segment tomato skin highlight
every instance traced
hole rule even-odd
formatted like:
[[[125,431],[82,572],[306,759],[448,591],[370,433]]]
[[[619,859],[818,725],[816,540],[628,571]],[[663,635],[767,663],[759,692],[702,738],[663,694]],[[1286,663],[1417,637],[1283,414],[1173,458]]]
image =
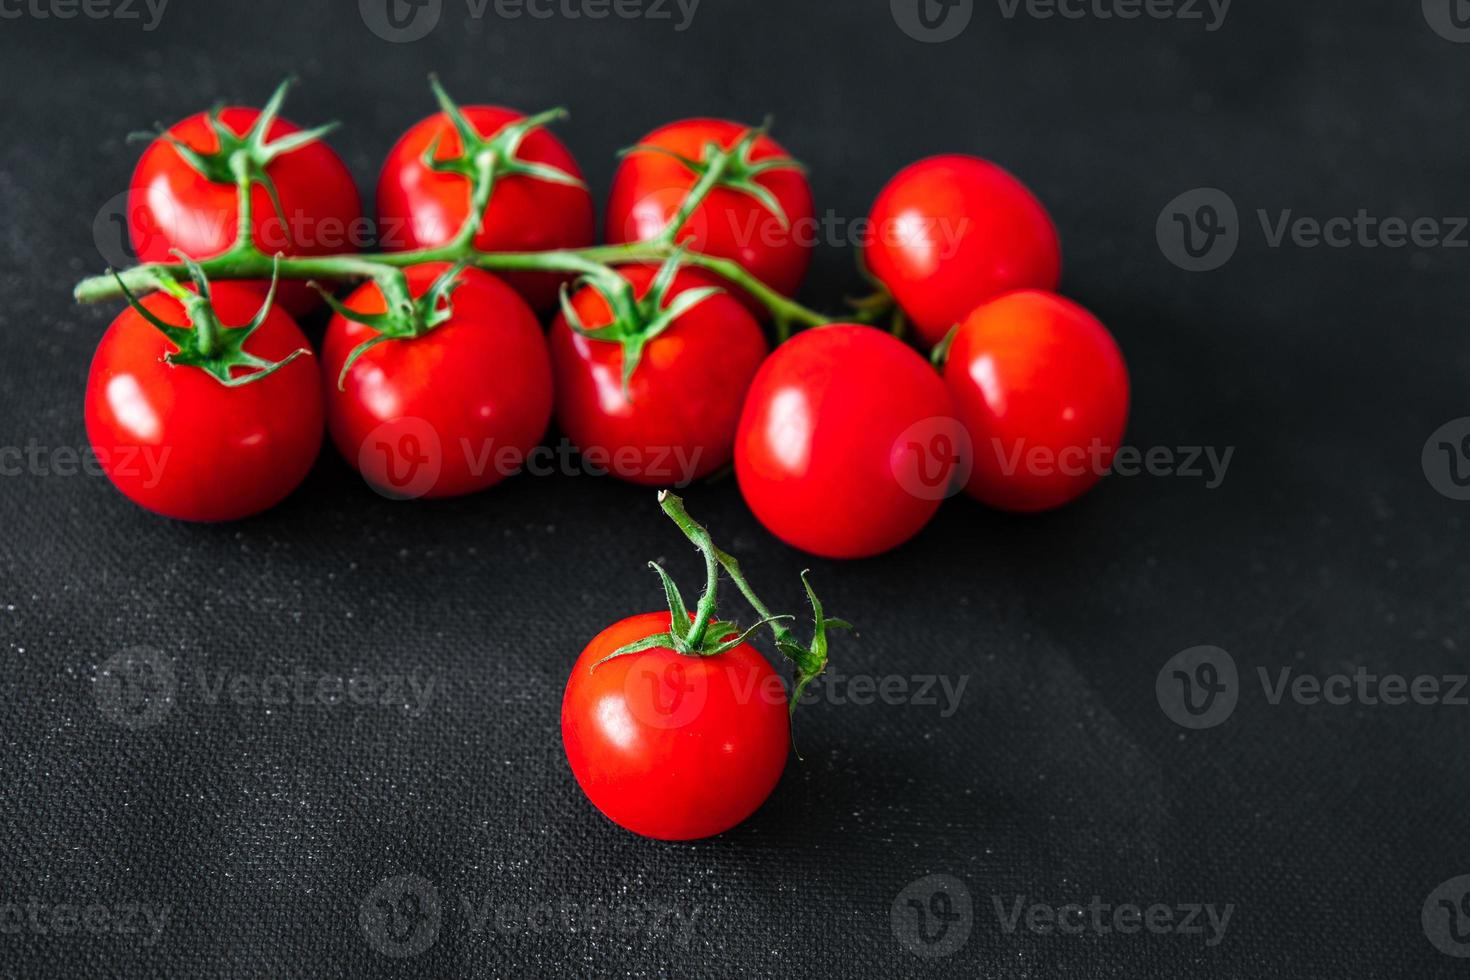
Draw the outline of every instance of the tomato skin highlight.
[[[862,558],[888,551],[916,535],[937,511],[939,499],[916,495],[900,478],[907,433],[929,420],[953,420],[953,406],[939,374],[918,354],[891,335],[862,324],[834,324],[803,331],[771,354],[750,387],[736,439],[736,476],[748,506],[770,531],[795,548],[828,558]],[[937,479],[945,481],[955,462],[948,459]]]
[[[797,169],[775,169],[762,174],[756,180],[776,197],[789,221],[788,227],[750,195],[724,187],[716,186],[692,213],[676,237],[697,252],[733,260],[766,285],[788,297],[795,294],[807,272],[814,243],[806,229],[812,229],[814,205],[807,177]],[[615,172],[606,208],[603,234],[610,245],[656,239],[699,178],[676,159],[654,152],[637,152],[626,155]],[[713,142],[726,150],[738,142],[752,127],[721,119],[699,118],[674,122],[650,132],[638,144],[658,146],[700,160],[706,144]],[[790,155],[768,135],[757,138],[750,157],[754,161]],[[766,309],[741,291],[737,294],[759,318],[768,316]]]
[[[554,372],[558,424],[576,446],[584,451],[593,446],[607,458],[610,471],[621,479],[658,487],[687,484],[728,464],[732,460],[735,435],[745,394],[768,349],[761,327],[740,302],[726,292],[706,298],[646,344],[625,396],[622,389],[623,346],[616,342],[591,339],[573,331],[561,313],[554,319],[548,337]],[[585,328],[594,329],[611,320],[607,302],[595,289],[583,288],[570,298]],[[657,270],[651,266],[623,266],[617,271],[634,285],[638,298],[645,296]],[[711,285],[714,280],[686,267],[676,275],[668,300],[687,290]]]
[[[1030,190],[1006,170],[981,158],[954,154],[927,158],[902,169],[880,192],[871,210],[872,236],[863,251],[866,268],[882,282],[908,316],[923,342],[931,347],[981,302],[1006,292],[1026,288],[1055,290],[1060,282],[1061,256],[1057,231],[1046,210]]]
[[[377,188],[377,208],[382,249],[393,252],[438,247],[451,242],[469,216],[471,183],[464,175],[433,171],[421,159],[436,138],[440,142],[434,159],[450,159],[462,154],[462,142],[450,119],[441,111],[413,125],[392,147],[382,167]],[[595,238],[595,212],[588,190],[518,175],[498,176],[473,247],[486,252],[514,252],[590,247]],[[566,146],[548,129],[539,126],[528,134],[517,153],[518,159],[550,165],[581,180],[583,174]],[[539,314],[553,308],[560,285],[570,278],[549,273],[511,271],[502,276]],[[525,118],[523,114],[501,106],[463,106],[463,113],[482,137],[491,137],[507,125]]]
[[[974,444],[974,466],[965,490],[981,502],[1008,511],[1037,512],[1061,506],[1082,495],[1100,480],[1122,439],[1128,418],[1130,387],[1126,364],[1113,337],[1093,315],[1077,304],[1052,293],[1024,289],[980,305],[963,321],[952,342],[944,374],[959,416]],[[1042,465],[1028,465],[1026,455],[1037,448],[1044,453]]]
[[[665,840],[691,840],[715,836],[741,823],[767,799],[783,773],[791,740],[784,684],[765,658],[747,643],[713,657],[686,656],[660,647],[593,665],[626,644],[669,629],[671,614],[666,611],[632,616],[606,628],[589,643],[574,666],[565,691],[562,710],[562,736],[569,765],[587,798],[614,823],[642,836]]]
[[[128,209],[129,235],[138,258],[144,262],[172,262],[171,249],[178,249],[197,261],[219,255],[235,244],[239,211],[235,185],[213,183],[190,166],[169,143],[155,138],[144,151],[131,178]],[[350,172],[337,154],[321,139],[274,159],[265,169],[277,189],[285,219],[284,227],[265,188],[256,183],[251,194],[252,240],[265,255],[311,256],[359,251],[361,246],[350,239],[361,230],[363,218],[361,202]],[[211,153],[219,149],[219,140],[202,112],[174,124],[167,132],[199,152]],[[321,299],[304,282],[284,280],[278,284],[276,302],[288,312],[298,316],[317,308]],[[238,134],[246,134],[261,112],[249,107],[228,107],[218,114],[225,127]],[[271,141],[301,130],[299,126],[278,117],[266,134]],[[248,280],[263,298],[270,283]]]
[[[143,508],[168,517],[202,523],[242,519],[275,506],[300,484],[315,461],[322,440],[322,397],[314,354],[303,355],[267,377],[236,387],[226,387],[200,368],[167,364],[165,357],[175,346],[131,307],[119,314],[104,334],[93,357],[86,386],[85,419],[89,440],[106,475],[123,494]],[[248,352],[274,362],[310,345],[292,318],[275,306],[245,345]],[[250,322],[263,298],[249,285],[219,281],[211,286],[214,309],[229,328]],[[143,305],[167,323],[190,326],[182,305],[173,297],[156,293],[142,299]]]
[[[551,369],[544,338],[535,315],[515,291],[494,276],[472,267],[461,271],[462,283],[452,292],[453,317],[419,337],[388,340],[368,350],[354,362],[340,391],[337,382],[350,351],[378,334],[371,328],[335,313],[327,327],[322,350],[322,370],[327,399],[327,425],[338,450],[372,484],[388,493],[435,498],[467,494],[495,485],[516,470],[545,433],[552,411]],[[427,480],[408,489],[392,468],[406,461],[393,456],[392,449],[404,437],[419,440],[418,451],[428,454]],[[383,312],[385,304],[377,284],[363,284],[343,302],[351,310],[363,313]],[[423,263],[406,268],[411,295],[421,297],[449,264]],[[376,454],[377,444],[389,446],[387,455]]]

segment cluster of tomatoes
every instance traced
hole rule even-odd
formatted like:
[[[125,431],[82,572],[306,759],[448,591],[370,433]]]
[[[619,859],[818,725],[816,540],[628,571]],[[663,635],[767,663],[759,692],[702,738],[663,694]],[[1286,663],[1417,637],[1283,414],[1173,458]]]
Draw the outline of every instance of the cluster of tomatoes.
[[[1128,374],[1113,338],[1085,309],[1055,294],[1061,267],[1057,231],[1037,198],[1007,171],[974,156],[936,156],[903,169],[879,193],[860,256],[879,292],[851,322],[823,322],[771,348],[763,324],[777,298],[795,294],[809,265],[814,204],[805,171],[763,130],[706,118],[677,122],[653,131],[623,155],[606,206],[603,244],[595,245],[594,202],[569,151],[536,117],[490,106],[457,107],[436,87],[442,110],[409,128],[389,152],[377,184],[375,253],[343,254],[341,230],[362,227],[363,209],[347,168],[321,137],[278,117],[280,92],[264,109],[230,108],[193,116],[153,136],[134,173],[128,216],[135,249],[146,263],[185,263],[192,283],[162,277],[111,324],[95,353],[86,393],[88,435],[112,481],[137,504],[172,517],[209,522],[242,518],[275,505],[305,479],[326,432],[370,483],[396,495],[438,497],[478,492],[519,470],[555,420],[573,445],[619,478],[652,485],[685,484],[731,465],[752,512],[791,546],[826,557],[857,558],[887,551],[914,536],[958,487],[990,506],[1021,512],[1054,508],[1082,494],[1104,474],[1127,421]],[[784,766],[789,730],[784,699],[761,696],[775,676],[763,658],[705,610],[690,614],[665,576],[671,612],[630,618],[599,635],[577,664],[564,704],[563,733],[578,782],[608,816],[639,833],[680,839],[717,833],[742,820],[770,793]],[[825,661],[825,620],[813,594],[820,658],[777,629],[778,646],[814,675]],[[232,276],[228,263],[248,252],[293,270],[281,281]],[[326,301],[334,312],[316,349],[294,319]],[[306,278],[367,280],[345,297],[310,288]],[[901,319],[930,356],[867,321]],[[692,253],[733,262],[744,277],[684,261]],[[514,254],[494,275],[465,258]],[[158,466],[130,465],[140,451],[166,454]],[[692,534],[716,572],[713,544]],[[681,696],[697,689],[697,711]]]

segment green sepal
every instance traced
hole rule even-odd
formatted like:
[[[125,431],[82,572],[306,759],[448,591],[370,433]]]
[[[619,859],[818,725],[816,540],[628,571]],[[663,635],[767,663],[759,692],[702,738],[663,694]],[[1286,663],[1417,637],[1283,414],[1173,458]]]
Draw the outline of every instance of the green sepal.
[[[386,310],[381,313],[368,313],[352,310],[316,282],[309,283],[333,311],[347,319],[367,326],[378,334],[357,345],[346,357],[337,380],[338,391],[344,390],[347,376],[356,361],[375,346],[391,340],[411,339],[425,335],[451,318],[453,314],[452,294],[463,282],[461,275],[468,266],[468,262],[462,261],[453,265],[438,276],[422,296],[415,299],[409,293],[403,270],[391,269],[375,280],[385,299]]]
[[[547,164],[520,159],[519,152],[526,138],[536,129],[567,118],[567,110],[558,107],[508,123],[489,136],[482,135],[443,87],[435,73],[428,78],[436,101],[459,135],[461,147],[459,156],[437,159],[440,141],[437,136],[420,158],[424,165],[434,171],[460,174],[474,181],[516,175],[555,184],[587,189],[586,183],[574,175]]]
[[[954,324],[946,333],[939,343],[935,345],[930,354],[931,363],[938,369],[943,370],[946,365],[953,342],[960,328],[960,324]]]

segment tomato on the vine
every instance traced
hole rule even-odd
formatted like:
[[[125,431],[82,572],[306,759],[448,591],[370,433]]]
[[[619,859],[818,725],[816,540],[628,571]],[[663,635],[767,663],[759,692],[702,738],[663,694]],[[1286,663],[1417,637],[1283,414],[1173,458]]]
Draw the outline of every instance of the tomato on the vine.
[[[322,396],[314,355],[296,323],[276,306],[262,307],[262,296],[248,285],[221,281],[209,288],[213,309],[188,310],[178,298],[155,292],[120,314],[103,335],[92,361],[86,388],[85,417],[89,441],[103,470],[122,493],[141,506],[165,516],[192,521],[229,521],[256,514],[278,503],[300,484],[316,459],[322,436]],[[209,316],[214,343],[208,356],[197,354],[199,321]],[[200,355],[211,370],[186,361]]]
[[[784,685],[766,659],[748,643],[711,657],[687,656],[667,647],[655,647],[601,662],[617,649],[670,629],[671,614],[666,611],[631,616],[603,630],[589,643],[574,665],[565,691],[562,712],[562,736],[569,764],[582,790],[603,814],[624,828],[645,836],[668,840],[686,840],[714,836],[742,822],[769,796],[783,773],[791,740]]]
[[[562,142],[541,124],[559,116],[555,111],[528,118],[515,110],[487,105],[458,107],[434,84],[443,110],[413,125],[389,151],[376,188],[381,248],[390,252],[440,247],[452,243],[472,214],[474,182],[478,160],[495,159],[490,197],[478,216],[479,226],[473,236],[473,248],[488,252],[516,252],[582,248],[592,244],[596,230],[593,203],[576,161]],[[553,307],[562,277],[548,272],[506,272],[503,278],[539,312]]]
[[[721,177],[693,211],[676,237],[697,252],[732,260],[778,293],[794,295],[805,275],[814,243],[812,234],[813,200],[805,173],[778,143],[760,131],[729,121],[703,118],[674,122],[653,131],[627,152],[614,177],[606,209],[605,236],[610,244],[657,240],[720,152]]]
[[[791,616],[773,616],[754,593],[735,560],[715,546],[708,531],[690,518],[678,497],[665,490],[658,495],[661,507],[705,557],[706,587],[697,605],[690,611],[674,581],[658,563],[652,563],[664,587],[668,611],[631,616],[604,629],[585,648],[572,669],[562,704],[562,736],[568,762],[581,788],[595,806],[618,825],[641,835],[668,840],[689,840],[723,833],[753,813],[774,789],[784,769],[790,741],[790,713],[828,663],[828,631],[853,628],[848,622],[826,616],[804,572],[802,580],[811,606],[814,630],[810,643],[799,642],[785,623]],[[718,615],[716,595],[723,571],[763,620],[744,632]],[[796,666],[791,694],[764,657],[745,641],[761,627],[771,628],[778,650]]]
[[[606,296],[594,284],[581,287],[569,300],[573,324],[565,311],[552,322],[549,338],[556,390],[556,415],[561,428],[585,454],[595,450],[613,474],[633,482],[664,486],[688,483],[730,463],[744,394],[769,349],[758,323],[741,303],[696,270],[638,265],[619,268],[618,273],[632,288],[632,298],[615,317]]]
[[[1082,495],[1105,475],[1125,430],[1131,392],[1126,364],[1112,335],[1093,315],[1077,304],[1053,293],[1023,289],[979,305],[958,327],[950,344],[944,374],[958,413],[972,440],[974,466],[965,490],[988,505],[1011,511],[1032,512],[1058,507]]]
[[[322,369],[327,395],[327,425],[338,450],[376,488],[398,497],[447,497],[484,489],[519,471],[547,428],[552,409],[551,369],[543,334],[534,313],[513,289],[485,271],[426,262],[405,269],[409,294],[417,303],[409,323],[389,315],[381,286],[367,282],[335,306],[322,346]]]
[[[283,84],[264,110],[237,106],[191,116],[160,133],[143,152],[132,177],[127,213],[130,238],[140,261],[167,262],[175,249],[195,259],[211,258],[229,250],[237,241],[239,214],[236,172],[251,176],[250,225],[254,246],[267,255],[314,256],[357,251],[364,229],[360,200],[351,174],[336,153],[319,137],[330,127],[307,131],[276,115],[286,92]],[[299,315],[316,307],[318,296],[302,282],[280,282],[277,301],[288,311]],[[262,281],[251,283],[263,295],[269,283]]]
[[[989,161],[964,155],[944,155],[925,159],[902,169],[880,192],[871,210],[871,236],[863,251],[865,266],[892,295],[926,345],[935,346],[951,328],[980,303],[1001,293],[1024,288],[1055,290],[1060,279],[1061,261],[1058,234],[1047,212],[1030,190],[1010,173]]]
[[[828,558],[860,558],[890,550],[918,533],[935,513],[958,459],[947,437],[938,453],[929,446],[953,424],[953,407],[940,376],[919,354],[889,334],[862,324],[834,324],[806,330],[780,346],[767,360],[750,386],[737,434],[735,455],[737,479],[748,506],[769,530],[792,546]]]

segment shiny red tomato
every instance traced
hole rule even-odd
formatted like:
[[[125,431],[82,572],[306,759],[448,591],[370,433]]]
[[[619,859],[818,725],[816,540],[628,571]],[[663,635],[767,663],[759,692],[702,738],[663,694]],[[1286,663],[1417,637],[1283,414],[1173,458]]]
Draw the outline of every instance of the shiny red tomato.
[[[785,218],[786,223],[752,194],[717,185],[695,210],[678,234],[678,241],[687,242],[694,251],[733,260],[771,288],[788,296],[795,293],[805,276],[814,244],[813,201],[805,173],[793,166],[760,171],[750,179],[773,196]],[[677,159],[660,152],[636,149],[624,157],[614,176],[606,210],[605,237],[610,244],[654,240],[678,210],[700,176]],[[704,161],[707,143],[729,150],[751,131],[749,126],[717,119],[692,119],[665,125],[646,136],[638,145],[658,147],[696,161]],[[778,143],[763,134],[754,143],[748,156],[753,164],[789,156]]]
[[[465,174],[437,171],[424,164],[425,153],[438,142],[432,159],[443,162],[463,155],[463,143],[449,116],[442,111],[415,124],[393,146],[382,168],[376,192],[381,246],[385,251],[401,251],[442,246],[452,241],[470,214],[472,184]],[[593,244],[596,218],[588,189],[516,173],[498,177],[473,246],[491,253],[581,248]],[[574,158],[558,138],[542,126],[531,129],[516,152],[516,160],[545,165],[580,181],[582,174]],[[551,309],[563,278],[549,273],[509,272],[503,278],[539,312]],[[481,138],[490,139],[509,125],[527,118],[514,110],[492,106],[466,106],[460,110]]]
[[[684,485],[729,463],[745,391],[769,350],[758,323],[742,304],[725,291],[705,298],[644,344],[624,392],[625,345],[616,341],[593,339],[571,329],[564,314],[557,315],[549,334],[559,426],[585,454],[594,453],[614,475],[638,483],[661,486]],[[607,300],[595,288],[583,287],[570,300],[583,328],[593,331],[613,319]],[[688,290],[712,286],[710,279],[688,268],[679,270],[660,309]],[[647,296],[657,270],[650,266],[628,266],[619,270],[641,300]]]
[[[252,236],[256,246],[268,255],[309,256],[358,251],[365,231],[360,201],[352,176],[338,155],[319,138],[270,160],[264,171],[276,189],[281,207],[279,215],[264,184],[255,183],[251,197]],[[129,233],[138,258],[147,262],[175,261],[169,253],[175,248],[196,259],[211,258],[229,249],[236,241],[238,221],[237,192],[230,180],[211,180],[184,159],[177,148],[160,137],[147,146],[133,174],[128,205]],[[220,150],[220,139],[203,112],[173,125],[166,134],[206,156]],[[316,308],[320,297],[303,282],[282,281],[277,288],[277,301],[289,312],[300,314]],[[227,131],[244,137],[262,113],[255,108],[233,107],[221,110],[217,116]],[[273,141],[302,131],[295,124],[277,117],[266,130],[267,139]],[[269,283],[255,281],[253,285],[263,297]]]
[[[902,169],[881,191],[871,211],[871,239],[864,247],[865,267],[886,286],[928,347],[937,344],[951,328],[980,303],[1001,293],[1024,288],[1055,290],[1060,279],[1061,261],[1057,231],[1042,205],[1022,183],[1005,170],[980,158],[947,154],[923,160]]]
[[[670,629],[671,615],[668,611],[632,616],[605,629],[590,642],[572,670],[562,705],[562,735],[568,762],[581,788],[596,807],[611,820],[636,834],[664,840],[689,840],[717,835],[739,824],[763,803],[779,781],[787,761],[790,731],[784,684],[763,656],[747,643],[710,657],[690,656],[659,647],[597,663],[622,646]]]
[[[461,284],[451,293],[452,316],[420,336],[383,340],[356,359],[338,388],[344,363],[357,347],[379,335],[373,328],[336,313],[329,323],[321,350],[329,432],[341,453],[371,484],[392,497],[448,497],[484,489],[519,471],[547,428],[552,408],[551,369],[544,338],[535,315],[515,291],[492,275],[472,268],[460,270]],[[342,302],[356,313],[381,314],[386,306],[378,285],[368,282]],[[411,295],[421,297],[449,266],[443,263],[425,263],[406,269]]]
[[[960,419],[968,430],[974,447],[974,467],[965,490],[984,503],[1006,510],[1032,512],[1058,507],[1085,493],[1106,473],[1125,430],[1131,391],[1126,364],[1112,336],[1096,318],[1077,304],[1051,293],[1028,290],[1007,294],[978,307],[961,324],[950,347],[944,374]]]
[[[859,324],[835,324],[806,330],[780,346],[767,360],[750,386],[737,434],[735,457],[738,482],[749,507],[767,528],[790,545],[827,558],[860,558],[890,550],[915,535],[934,515],[958,459],[951,439],[942,439],[940,451],[930,448],[953,424],[953,407],[938,373],[916,352],[887,333]]]
[[[89,440],[102,468],[119,490],[137,504],[165,516],[192,521],[228,521],[250,516],[277,504],[301,483],[317,456],[322,436],[322,401],[318,370],[306,339],[290,316],[273,307],[243,347],[248,353],[275,363],[304,348],[308,353],[259,380],[229,388],[199,367],[171,364],[166,356],[180,349],[131,307],[120,314],[105,332],[93,358],[86,388],[85,417]],[[235,329],[251,321],[263,299],[251,286],[223,281],[212,286],[213,307],[225,327]],[[167,324],[194,328],[179,301],[162,293],[143,298],[143,305]]]

